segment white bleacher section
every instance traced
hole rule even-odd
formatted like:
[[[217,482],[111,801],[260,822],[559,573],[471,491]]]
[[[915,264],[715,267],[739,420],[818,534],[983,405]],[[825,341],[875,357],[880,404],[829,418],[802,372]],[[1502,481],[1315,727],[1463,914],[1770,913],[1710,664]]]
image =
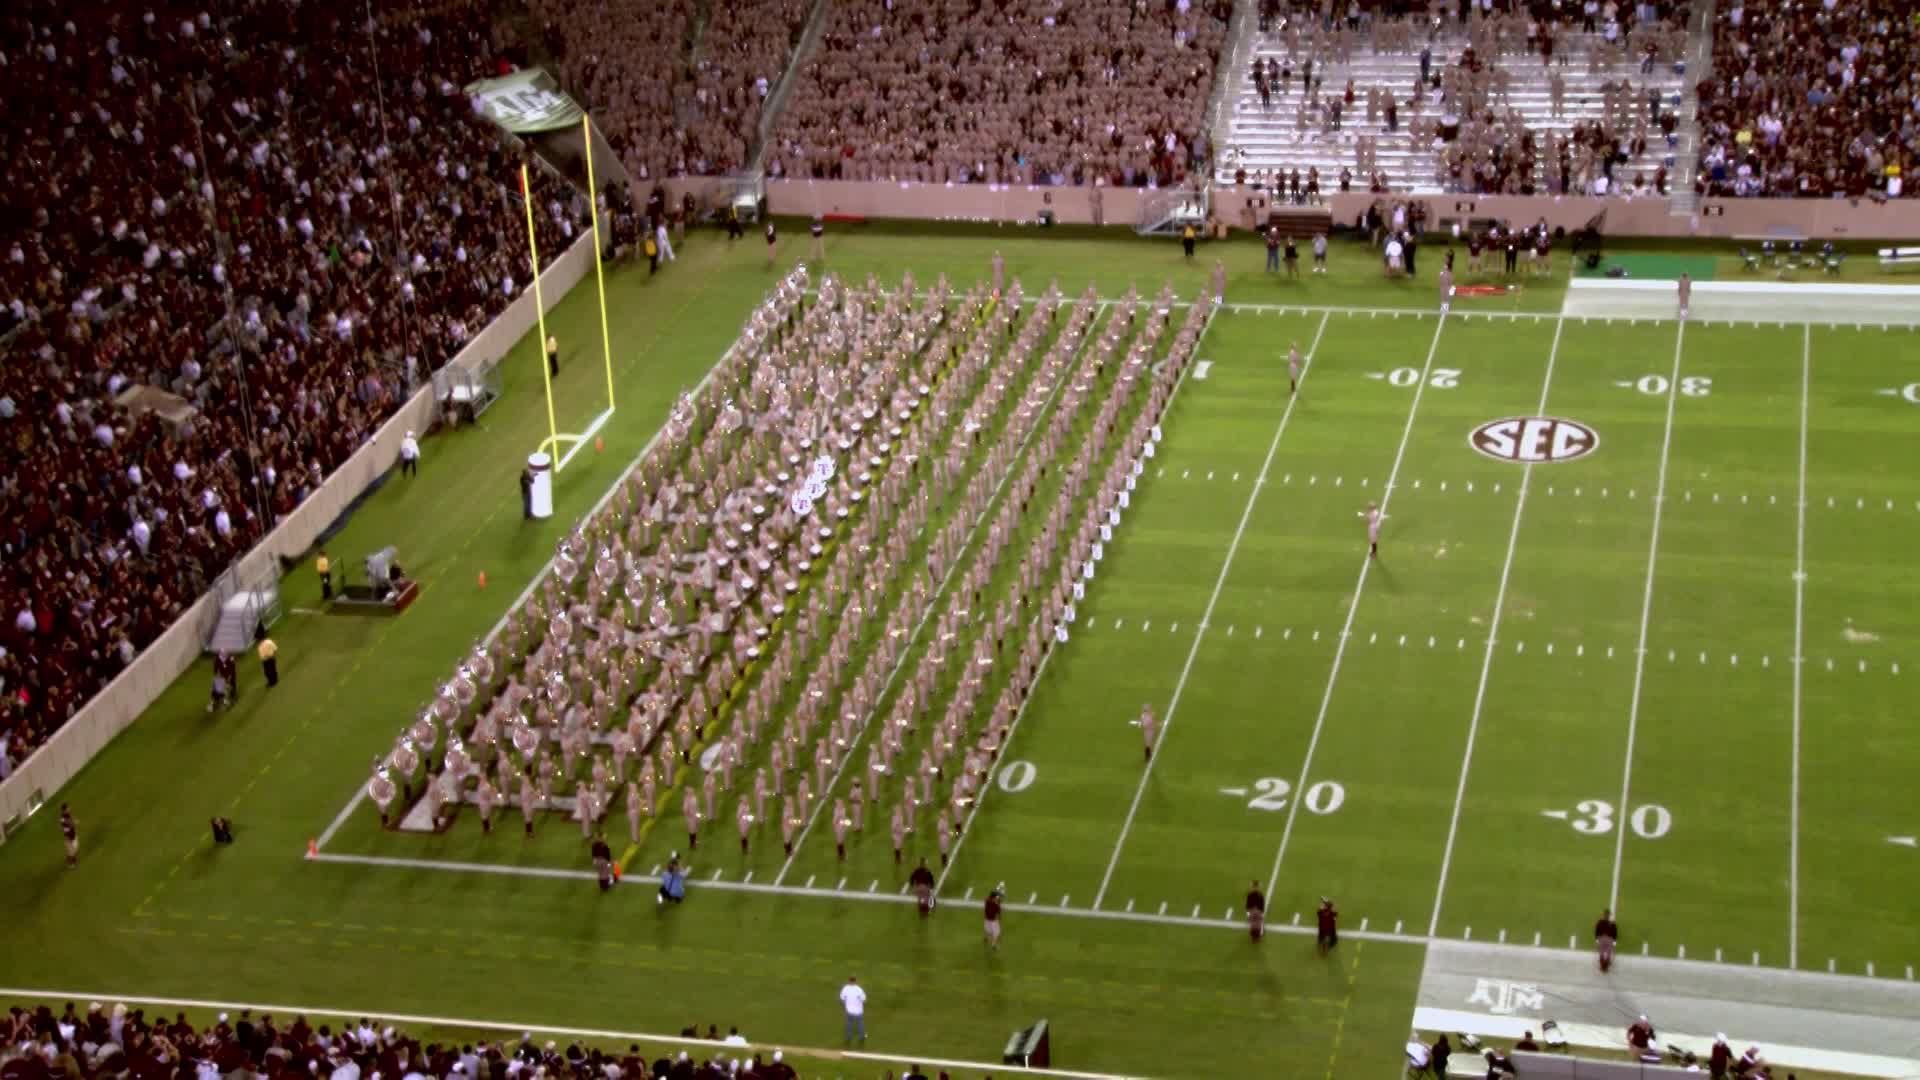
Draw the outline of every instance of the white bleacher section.
[[[1369,177],[1356,161],[1357,136],[1374,136],[1374,159],[1394,192],[1439,193],[1449,190],[1440,152],[1433,144],[1415,147],[1410,131],[1417,120],[1438,121],[1444,110],[1438,91],[1430,90],[1419,108],[1410,103],[1420,68],[1420,34],[1405,51],[1374,51],[1362,31],[1347,60],[1336,59],[1323,44],[1313,66],[1323,101],[1341,98],[1349,78],[1355,82],[1356,101],[1344,110],[1340,130],[1330,131],[1316,113],[1301,125],[1302,67],[1312,45],[1299,37],[1292,54],[1277,21],[1269,34],[1252,29],[1254,44],[1232,82],[1229,130],[1219,138],[1216,179],[1231,184],[1236,169],[1245,168],[1250,178],[1263,170],[1319,167],[1323,195],[1337,191],[1341,167],[1353,169],[1353,191],[1367,191]],[[1562,32],[1552,68],[1545,67],[1537,53],[1509,52],[1496,59],[1511,79],[1506,97],[1492,97],[1497,114],[1514,107],[1535,135],[1540,170],[1557,169],[1549,135],[1566,136],[1577,122],[1600,122],[1604,117],[1603,82],[1630,82],[1633,117],[1644,115],[1650,89],[1662,91],[1662,111],[1679,110],[1688,79],[1666,61],[1644,76],[1636,59],[1590,71],[1589,52],[1600,36]],[[1613,171],[1617,182],[1630,183],[1637,172],[1644,172],[1650,194],[1655,170],[1673,154],[1656,125],[1649,124],[1646,151]],[[1255,57],[1287,63],[1292,76],[1284,94],[1277,90],[1264,108],[1250,73]],[[1439,76],[1445,64],[1457,64],[1470,39],[1455,24],[1432,38],[1432,75]],[[1365,90],[1370,84],[1391,91],[1399,103],[1397,132],[1388,132],[1383,112],[1368,123]],[[1551,100],[1551,75],[1555,71],[1565,80],[1564,110],[1555,116]],[[1535,182],[1543,193],[1555,190],[1541,174]],[[1631,138],[1632,125],[1620,134]]]

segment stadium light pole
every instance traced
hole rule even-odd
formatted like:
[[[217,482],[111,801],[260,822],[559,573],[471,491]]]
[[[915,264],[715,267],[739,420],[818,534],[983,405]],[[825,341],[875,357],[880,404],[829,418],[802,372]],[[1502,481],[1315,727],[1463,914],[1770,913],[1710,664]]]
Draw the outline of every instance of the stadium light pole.
[[[545,344],[548,339],[544,321],[544,305],[541,292],[539,263],[532,206],[530,180],[527,166],[522,162],[520,175],[528,234],[539,337],[539,343],[535,350],[543,379],[550,433],[546,446],[552,457],[556,473],[558,469],[559,447],[551,384],[551,373],[545,353]]]
[[[602,246],[597,206],[598,194],[594,171],[592,149],[593,133],[590,115],[583,113],[582,118],[587,176],[589,183],[589,202],[592,220],[595,269],[606,374],[609,412],[614,409],[614,381],[611,359],[610,343],[602,266]]]

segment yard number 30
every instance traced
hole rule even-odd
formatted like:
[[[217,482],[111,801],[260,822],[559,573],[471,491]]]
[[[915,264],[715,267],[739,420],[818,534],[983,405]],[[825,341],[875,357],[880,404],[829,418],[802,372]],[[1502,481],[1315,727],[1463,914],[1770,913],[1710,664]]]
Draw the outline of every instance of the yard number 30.
[[[1712,385],[1712,377],[1700,376],[1684,376],[1679,381],[1679,391],[1683,396],[1702,397],[1710,395]],[[1671,384],[1666,377],[1655,374],[1642,376],[1634,385],[1642,393],[1650,395],[1664,395]]]
[[[1614,827],[1614,809],[1611,803],[1599,800],[1588,800],[1578,803],[1575,809],[1579,816],[1571,820],[1572,828],[1584,834],[1595,835],[1609,833]],[[1628,818],[1634,833],[1643,839],[1658,839],[1668,834],[1672,826],[1672,815],[1665,807],[1655,804],[1643,804],[1635,809]]]

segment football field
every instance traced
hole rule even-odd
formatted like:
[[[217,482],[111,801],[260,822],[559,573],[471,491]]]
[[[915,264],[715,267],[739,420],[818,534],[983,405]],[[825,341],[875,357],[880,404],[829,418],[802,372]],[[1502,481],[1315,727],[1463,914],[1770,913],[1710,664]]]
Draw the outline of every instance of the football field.
[[[923,836],[897,864],[883,826],[853,836],[843,860],[812,821],[790,857],[769,837],[740,853],[727,826],[702,837],[686,907],[658,913],[648,880],[688,839],[674,815],[621,852],[630,887],[599,897],[578,829],[555,815],[527,840],[516,822],[484,836],[468,812],[439,834],[385,830],[360,794],[368,763],[539,572],[561,534],[619,479],[681,390],[696,383],[771,281],[755,259],[713,240],[689,245],[677,274],[610,277],[616,336],[645,346],[618,368],[622,405],[600,454],[563,477],[554,521],[522,527],[509,478],[539,433],[529,342],[487,429],[428,441],[424,491],[387,484],[333,546],[347,552],[395,541],[427,587],[414,609],[390,623],[296,615],[277,631],[288,673],[278,696],[208,719],[199,668],[70,786],[90,855],[71,875],[58,870],[51,814],[0,850],[0,877],[18,914],[0,928],[12,988],[307,1005],[317,1009],[668,1033],[696,1021],[802,1047],[838,1046],[837,984],[854,972],[871,988],[875,1051],[991,1061],[1008,1032],[1043,1016],[1054,1023],[1056,1063],[1109,1073],[1203,1076],[1270,1055],[1285,1075],[1382,1077],[1395,1070],[1435,942],[1585,951],[1602,908],[1618,913],[1624,955],[1853,976],[1905,993],[1920,962],[1920,805],[1911,792],[1920,746],[1908,689],[1920,663],[1920,331],[1880,326],[1767,323],[1561,315],[1564,279],[1434,312],[1430,288],[1380,284],[1366,263],[1293,288],[1236,266],[1227,305],[1212,316],[1116,526],[946,865],[935,861],[942,911],[921,921],[904,889]],[[878,232],[839,240],[824,269],[888,284],[945,270],[963,293],[1001,248],[1033,296],[1055,274],[1069,300],[1090,284],[1106,299],[1174,281],[1177,327],[1207,272],[1145,242],[947,234],[935,245]],[[997,886],[1009,897],[1005,948],[981,948],[978,905]],[[1340,908],[1343,945],[1316,958],[1310,930],[1321,897]],[[550,317],[566,340],[586,340],[597,313],[577,294]],[[1251,883],[1268,893],[1269,938],[1248,943],[1240,904]],[[241,844],[218,852],[199,839],[208,813],[226,810],[242,824]],[[1160,718],[1150,758],[1135,720],[1146,705]],[[318,589],[299,572],[285,583],[290,607]],[[1368,507],[1381,510],[1378,557],[1368,557]],[[1288,344],[1304,357],[1298,391],[1289,393]]]
[[[999,882],[1059,905],[1220,920],[1252,880],[1267,888],[1278,922],[1308,922],[1320,896],[1335,897],[1347,926],[1395,934],[1580,947],[1602,907],[1616,908],[1637,951],[1897,976],[1920,960],[1920,936],[1910,916],[1912,803],[1897,775],[1920,751],[1899,705],[1916,629],[1901,552],[1920,537],[1920,502],[1902,473],[1920,450],[1919,414],[1900,394],[1920,365],[1920,339],[1908,331],[1560,319],[1244,311],[1222,315],[1211,330],[1209,379],[1189,384],[1130,537],[1106,567],[1071,644],[1052,665],[947,891]],[[1539,415],[1579,420],[1598,436],[1595,450],[1573,461],[1527,464],[1476,453],[1468,435],[1488,420]],[[1317,341],[1299,396],[1290,400],[1276,341]],[[1167,717],[1159,755],[1144,767],[1131,719],[1148,702]],[[1370,561],[1359,512],[1375,501],[1386,511],[1379,559]]]

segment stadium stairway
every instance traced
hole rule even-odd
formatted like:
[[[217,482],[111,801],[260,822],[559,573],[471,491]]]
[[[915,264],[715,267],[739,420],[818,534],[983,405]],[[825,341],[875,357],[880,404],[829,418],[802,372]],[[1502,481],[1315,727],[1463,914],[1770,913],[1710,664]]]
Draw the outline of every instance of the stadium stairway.
[[[1212,198],[1211,189],[1196,190],[1186,187],[1161,190],[1142,199],[1136,223],[1136,233],[1140,236],[1177,234],[1187,225],[1204,228],[1208,217]]]
[[[1233,75],[1227,133],[1218,139],[1217,180],[1230,184],[1238,167],[1248,171],[1319,167],[1323,194],[1335,191],[1340,167],[1355,168],[1355,188],[1365,191],[1366,183],[1356,167],[1355,137],[1375,135],[1377,166],[1386,172],[1392,190],[1430,194],[1445,192],[1437,150],[1413,147],[1408,125],[1419,116],[1437,120],[1441,112],[1436,93],[1430,93],[1419,110],[1406,103],[1419,75],[1419,52],[1377,52],[1364,45],[1355,49],[1352,60],[1316,63],[1316,72],[1324,72],[1322,95],[1340,95],[1351,78],[1359,95],[1344,115],[1341,130],[1322,133],[1317,124],[1301,125],[1300,56],[1292,59],[1293,77],[1284,96],[1276,92],[1271,106],[1263,107],[1250,75],[1253,58],[1289,61],[1284,38],[1279,33],[1257,34],[1251,54]],[[1495,97],[1495,108],[1515,107],[1536,135],[1565,134],[1578,122],[1603,118],[1602,81],[1627,77],[1642,101],[1650,87],[1661,90],[1663,109],[1679,108],[1687,78],[1668,65],[1643,76],[1635,62],[1589,74],[1587,55],[1595,35],[1569,34],[1563,45],[1570,62],[1553,67],[1567,80],[1564,116],[1552,116],[1549,71],[1535,55],[1504,55],[1500,62],[1513,76],[1506,102]],[[1387,132],[1383,114],[1368,124],[1363,96],[1368,85],[1390,88],[1401,103],[1398,132]],[[1639,171],[1649,178],[1670,152],[1655,129],[1646,152],[1615,169],[1615,176],[1628,181]],[[1456,60],[1468,42],[1464,34],[1448,33],[1434,40],[1433,72]]]
[[[786,67],[774,83],[763,105],[753,143],[748,157],[747,176],[758,177],[763,174],[775,124],[805,64],[816,49],[824,31],[829,0],[814,0],[807,20]]]
[[[1698,119],[1699,104],[1695,86],[1712,75],[1712,31],[1716,10],[1715,0],[1695,0],[1690,17],[1686,56],[1690,77],[1683,89],[1683,102],[1680,109],[1680,124],[1677,130],[1679,141],[1674,151],[1676,164],[1670,171],[1672,192],[1669,212],[1675,217],[1689,217],[1697,207],[1698,200],[1694,187],[1698,171],[1700,149]]]
[[[233,593],[223,601],[217,623],[207,645],[208,652],[244,653],[252,647],[255,628],[271,621],[267,614],[277,606],[277,596],[271,591],[246,590]]]

